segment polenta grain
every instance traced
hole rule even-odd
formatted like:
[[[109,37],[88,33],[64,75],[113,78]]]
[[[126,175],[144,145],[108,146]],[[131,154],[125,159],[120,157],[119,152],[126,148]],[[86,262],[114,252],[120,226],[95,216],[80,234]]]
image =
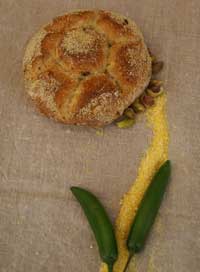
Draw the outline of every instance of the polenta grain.
[[[116,235],[119,251],[119,257],[114,267],[114,272],[123,272],[128,259],[129,254],[126,246],[126,242],[131,225],[136,212],[145,192],[149,185],[151,180],[156,172],[159,168],[168,158],[168,151],[169,137],[168,130],[167,119],[165,111],[166,99],[166,95],[161,95],[156,101],[155,105],[147,110],[146,115],[148,124],[151,128],[153,132],[153,138],[150,146],[142,159],[138,170],[138,174],[136,179],[130,190],[126,193],[121,202],[121,208],[116,221]],[[100,271],[103,272],[107,272],[107,267],[103,264]]]

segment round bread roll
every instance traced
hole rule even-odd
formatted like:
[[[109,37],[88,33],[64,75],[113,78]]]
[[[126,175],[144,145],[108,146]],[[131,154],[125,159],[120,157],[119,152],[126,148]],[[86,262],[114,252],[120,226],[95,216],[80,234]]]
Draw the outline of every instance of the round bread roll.
[[[59,121],[67,124],[86,125],[94,127],[101,127],[110,123],[121,115],[126,108],[142,93],[149,82],[151,75],[151,59],[143,38],[142,34],[134,22],[123,16],[111,12],[103,11],[76,11],[56,18],[49,24],[41,28],[28,43],[23,62],[23,66],[25,81],[25,87],[27,92],[42,113]]]

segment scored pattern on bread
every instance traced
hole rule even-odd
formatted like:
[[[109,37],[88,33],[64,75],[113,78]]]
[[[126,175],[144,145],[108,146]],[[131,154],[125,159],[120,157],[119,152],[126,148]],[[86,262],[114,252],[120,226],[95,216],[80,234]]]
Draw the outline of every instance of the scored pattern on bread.
[[[49,24],[45,26],[38,32],[33,37],[28,44],[25,54],[23,64],[26,89],[29,95],[38,107],[42,113],[59,121],[68,124],[73,124],[86,125],[94,127],[100,127],[109,124],[123,113],[124,109],[128,107],[144,90],[148,84],[151,76],[151,60],[141,32],[133,21],[125,17],[111,12],[101,11],[77,11],[60,16],[56,18]]]

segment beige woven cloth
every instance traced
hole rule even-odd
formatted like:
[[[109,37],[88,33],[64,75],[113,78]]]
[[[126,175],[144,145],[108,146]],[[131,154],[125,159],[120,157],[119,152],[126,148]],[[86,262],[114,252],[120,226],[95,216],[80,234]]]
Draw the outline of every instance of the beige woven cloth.
[[[100,261],[94,239],[79,205],[75,201],[69,190],[69,185],[81,185],[91,190],[99,196],[114,220],[119,210],[119,200],[128,189],[136,176],[140,159],[150,141],[151,135],[143,120],[138,122],[132,129],[120,130],[113,126],[106,127],[103,136],[98,136],[93,129],[65,126],[49,120],[35,112],[32,106],[28,104],[23,89],[23,78],[21,66],[26,41],[42,24],[46,23],[53,17],[73,9],[88,8],[98,8],[109,9],[129,16],[134,19],[141,28],[149,46],[156,55],[165,61],[165,68],[161,75],[165,82],[168,93],[168,114],[171,137],[170,150],[170,158],[173,163],[173,178],[158,218],[145,250],[137,259],[138,272],[200,272],[200,230],[199,225],[200,211],[200,172],[199,155],[200,139],[199,135],[200,99],[200,0],[123,0],[80,1],[50,0],[0,0],[0,170],[0,272],[96,272],[99,268]]]

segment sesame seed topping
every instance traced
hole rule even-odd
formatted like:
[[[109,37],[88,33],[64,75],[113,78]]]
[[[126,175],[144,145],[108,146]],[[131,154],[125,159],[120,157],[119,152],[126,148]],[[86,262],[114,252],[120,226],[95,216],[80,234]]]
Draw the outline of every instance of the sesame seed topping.
[[[90,51],[95,49],[96,36],[94,31],[88,30],[84,30],[83,28],[79,28],[71,31],[66,34],[61,45],[66,54],[86,54]]]

